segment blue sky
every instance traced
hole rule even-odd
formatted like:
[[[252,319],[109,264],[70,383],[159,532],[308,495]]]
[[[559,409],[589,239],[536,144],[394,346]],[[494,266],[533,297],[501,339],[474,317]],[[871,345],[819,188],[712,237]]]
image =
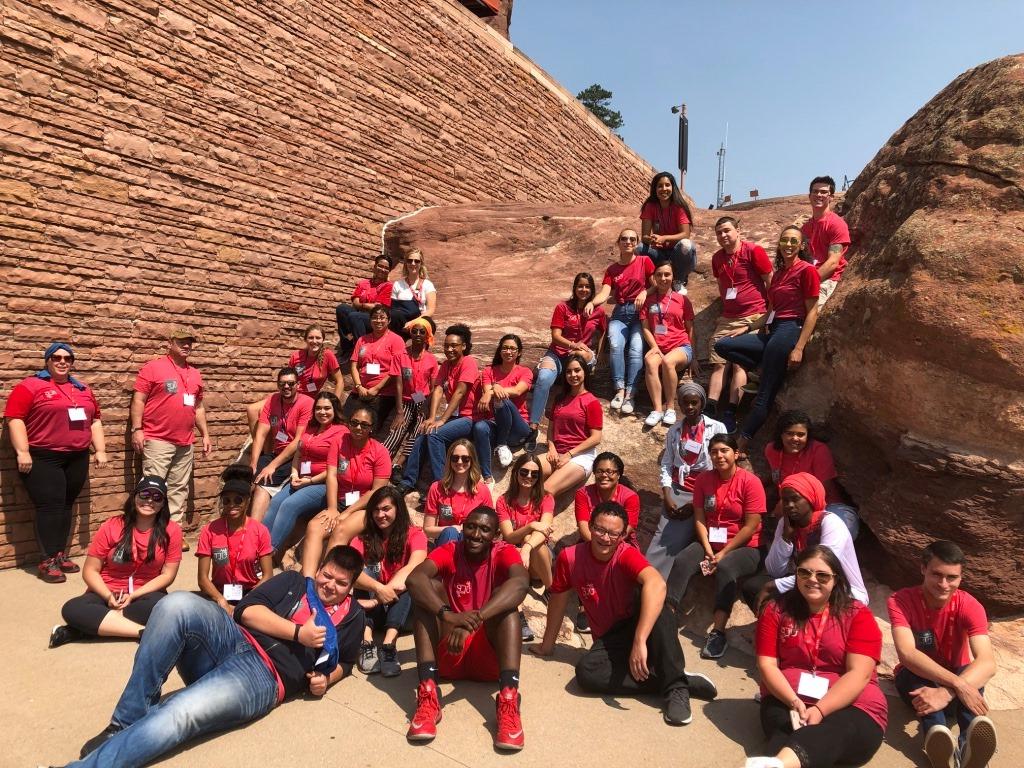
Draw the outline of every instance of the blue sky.
[[[512,42],[574,93],[595,82],[614,92],[613,107],[622,112],[625,124],[620,133],[630,146],[660,170],[676,170],[677,117],[669,113],[672,104],[687,103],[690,129],[687,190],[703,208],[715,199],[719,146],[728,130],[725,191],[736,202],[748,199],[749,189],[758,188],[762,197],[803,193],[812,176],[828,173],[841,184],[844,173],[852,180],[903,122],[962,71],[1000,56],[1024,51],[1024,2],[1017,0],[954,2],[947,0],[862,0],[858,3],[739,0],[712,2],[652,0],[515,0],[511,29]]]

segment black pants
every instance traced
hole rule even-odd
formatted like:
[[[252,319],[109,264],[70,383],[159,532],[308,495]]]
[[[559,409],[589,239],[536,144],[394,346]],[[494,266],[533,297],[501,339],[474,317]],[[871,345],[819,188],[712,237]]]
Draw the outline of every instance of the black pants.
[[[761,552],[756,548],[744,546],[731,551],[719,562],[714,574],[716,589],[714,609],[730,613],[736,598],[737,582],[741,579],[756,573],[761,564]],[[700,542],[695,541],[682,550],[676,557],[667,582],[668,586],[666,602],[677,607],[685,595],[691,578],[700,571],[700,562],[705,558],[705,552]]]
[[[415,300],[401,300],[393,299],[390,309],[391,318],[389,326],[392,331],[404,337],[408,338],[408,332],[404,330],[405,324],[414,319],[420,316],[420,312],[419,303]]]
[[[358,309],[348,304],[339,304],[336,308],[336,317],[339,337],[351,336],[353,343],[361,337],[370,332],[369,313]]]
[[[616,623],[603,635],[595,640],[593,646],[576,664],[575,672],[578,683],[585,690],[597,693],[621,694],[658,693],[666,695],[674,689],[687,687],[684,655],[678,639],[675,616],[664,606],[647,640],[649,677],[645,682],[637,682],[630,673],[629,661],[639,614],[639,608],[634,616]]]
[[[88,478],[89,451],[59,451],[29,447],[33,464],[30,472],[20,474],[35,508],[35,532],[44,557],[51,557],[67,548],[72,524],[72,507]]]
[[[62,608],[62,613],[65,623],[89,635],[97,635],[100,624],[110,610],[105,600],[99,595],[91,591],[67,601]],[[161,590],[146,594],[132,601],[123,611],[123,615],[128,619],[140,625],[146,624],[152,611],[160,599],[168,594]]]
[[[803,727],[793,732],[788,706],[772,696],[767,696],[762,701],[760,713],[762,727],[767,738],[768,753],[775,756],[784,746],[792,749],[800,761],[801,768],[829,768],[838,764],[859,766],[868,763],[880,747],[883,737],[882,728],[862,710],[849,706],[826,716],[819,725]]]

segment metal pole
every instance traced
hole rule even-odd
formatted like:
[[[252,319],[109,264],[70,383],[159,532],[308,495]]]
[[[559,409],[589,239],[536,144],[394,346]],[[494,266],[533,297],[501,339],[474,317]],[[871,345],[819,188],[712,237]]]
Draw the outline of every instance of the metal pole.
[[[681,191],[685,191],[685,178],[687,170],[688,140],[688,130],[687,109],[685,103],[681,105],[679,124],[679,187]]]

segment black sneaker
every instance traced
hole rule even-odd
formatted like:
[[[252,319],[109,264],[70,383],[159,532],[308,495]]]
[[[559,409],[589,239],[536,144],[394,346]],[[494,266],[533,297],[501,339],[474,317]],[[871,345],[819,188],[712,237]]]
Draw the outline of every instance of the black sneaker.
[[[666,697],[663,712],[663,719],[668,725],[679,726],[689,724],[692,720],[689,691],[684,686],[670,691]]]
[[[717,688],[711,679],[707,676],[701,673],[692,673],[688,671],[684,673],[686,678],[690,696],[699,700],[710,701],[714,700],[718,694]]]
[[[83,634],[80,630],[66,625],[55,625],[51,631],[48,647],[52,649],[77,640],[81,639]]]
[[[525,643],[533,642],[535,640],[535,636],[528,622],[524,613],[520,610],[521,635],[522,641]]]
[[[390,484],[396,487],[401,484],[404,473],[404,467],[396,464],[392,466],[392,472],[390,476]]]
[[[114,723],[110,723],[105,729],[98,734],[87,741],[81,748],[80,755],[83,759],[103,745],[108,740],[123,730],[123,727]]]
[[[577,614],[575,623],[577,631],[582,634],[590,632],[590,625],[585,611],[581,608]]]
[[[397,493],[404,497],[410,493],[415,489],[407,484],[400,480],[395,486]]]
[[[523,445],[524,449],[527,454],[533,454],[537,452],[538,429],[534,428],[529,433]]]
[[[728,646],[728,642],[725,633],[717,630],[712,630],[708,635],[700,654],[701,658],[712,659],[717,659],[723,656]]]
[[[380,671],[383,677],[398,677],[401,673],[401,666],[397,660],[397,651],[394,644],[382,644],[379,649]]]

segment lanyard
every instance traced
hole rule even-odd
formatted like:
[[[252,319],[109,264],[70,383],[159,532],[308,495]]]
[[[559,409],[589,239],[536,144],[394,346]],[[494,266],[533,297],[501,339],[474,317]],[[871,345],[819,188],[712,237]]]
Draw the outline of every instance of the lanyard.
[[[735,287],[735,271],[738,264],[739,258],[742,252],[742,242],[736,252],[732,254],[725,253],[726,257],[726,261],[722,266],[722,273],[729,279],[729,287]]]
[[[679,452],[682,459],[686,464],[691,465],[695,464],[700,454],[700,450],[692,454],[688,453],[685,449],[685,445],[688,439],[700,444],[703,449],[703,441],[706,425],[702,416],[700,420],[694,428],[681,431],[680,436]]]
[[[191,394],[188,390],[188,378],[182,374],[182,371],[187,371],[189,367],[187,364],[184,368],[179,368],[172,358],[168,354],[167,358],[175,372],[178,379],[181,381],[183,389],[183,394]]]
[[[75,387],[68,382],[66,382],[71,388],[71,392],[65,392],[61,385],[55,381],[51,381],[53,385],[61,395],[70,401],[72,407],[77,407],[77,403],[74,398],[74,393]]]
[[[813,635],[813,647],[805,638],[804,645],[810,659],[812,675],[816,675],[816,671],[818,663],[821,643],[829,617],[829,610],[827,606],[821,614],[818,623],[815,622],[813,617],[809,619],[806,625],[806,629],[809,634]]]
[[[245,537],[247,532],[248,518],[246,518],[242,526],[242,532],[237,549],[237,552],[233,552],[231,545],[232,535],[229,528],[226,534],[226,543],[228,551],[228,567],[230,576],[236,576],[235,565],[241,555],[244,545]]]
[[[722,484],[715,490],[716,504],[713,512],[714,518],[714,522],[718,523],[724,510],[725,501],[729,496],[740,470],[737,466],[732,476],[728,481]],[[709,527],[721,527],[711,525],[711,521],[707,520]],[[742,509],[740,523],[742,526]],[[722,492],[720,497],[719,492]]]

